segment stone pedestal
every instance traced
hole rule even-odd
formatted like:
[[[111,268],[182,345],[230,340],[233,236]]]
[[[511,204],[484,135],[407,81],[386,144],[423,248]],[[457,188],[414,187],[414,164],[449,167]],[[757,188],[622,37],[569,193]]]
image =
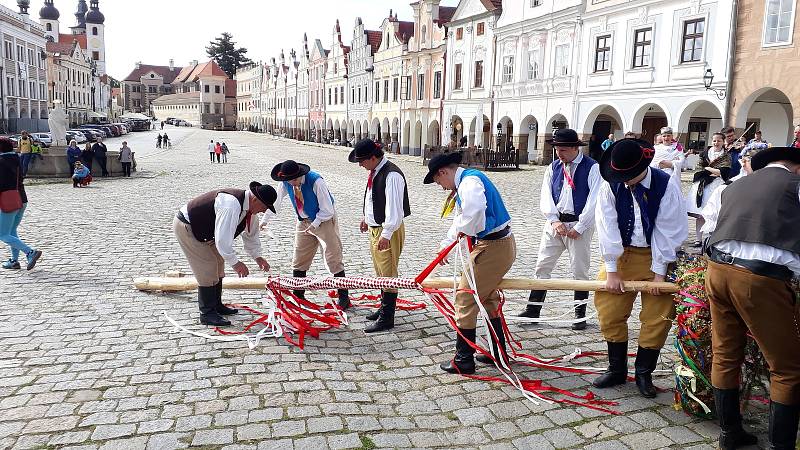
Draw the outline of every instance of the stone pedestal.
[[[47,149],[43,149],[42,159],[36,158],[30,164],[27,176],[30,178],[41,178],[60,177],[67,178],[71,177],[73,172],[68,165],[65,147],[51,147]],[[107,151],[107,169],[111,176],[122,176],[122,166],[118,159],[119,152],[115,151]],[[92,175],[98,178],[101,174],[99,165],[95,159],[93,166]]]

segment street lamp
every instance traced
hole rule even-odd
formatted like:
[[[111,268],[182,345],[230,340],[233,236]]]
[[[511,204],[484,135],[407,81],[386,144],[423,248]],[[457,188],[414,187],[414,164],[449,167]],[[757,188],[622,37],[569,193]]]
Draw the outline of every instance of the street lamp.
[[[723,100],[726,95],[724,91],[725,90],[713,88],[712,85],[714,77],[712,69],[707,69],[703,77],[704,87],[705,85],[706,90],[710,90],[713,91],[719,100]]]
[[[498,151],[502,150],[502,145],[501,141],[502,137],[502,124],[498,123],[496,129],[497,127],[497,147]]]

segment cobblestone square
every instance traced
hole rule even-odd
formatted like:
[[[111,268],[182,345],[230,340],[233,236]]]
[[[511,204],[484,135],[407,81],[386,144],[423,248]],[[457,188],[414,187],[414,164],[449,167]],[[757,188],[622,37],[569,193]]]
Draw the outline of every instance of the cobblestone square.
[[[244,342],[211,342],[176,331],[163,314],[200,331],[195,294],[145,294],[132,288],[136,276],[160,276],[171,270],[190,271],[170,228],[176,210],[193,196],[220,187],[245,187],[252,179],[267,183],[272,165],[289,158],[308,163],[329,182],[338,210],[348,275],[373,275],[366,237],[358,229],[366,172],[346,159],[348,149],[303,144],[250,133],[182,130],[172,151],[151,151],[156,131],[135,136],[139,170],[131,179],[99,179],[87,189],[73,189],[68,182],[32,181],[27,189],[31,201],[19,234],[45,254],[35,271],[2,272],[0,285],[0,448],[139,449],[201,448],[206,449],[486,448],[544,449],[549,448],[712,448],[719,430],[715,424],[691,418],[673,407],[673,378],[668,371],[655,379],[665,391],[652,401],[641,397],[633,384],[594,393],[619,402],[618,417],[567,405],[532,404],[512,387],[442,373],[436,364],[452,356],[454,335],[433,305],[420,312],[398,312],[398,325],[389,333],[364,335],[366,309],[353,309],[350,328],[330,331],[307,341],[305,351],[271,339],[250,351]],[[407,238],[400,269],[401,276],[413,277],[431,260],[450,222],[438,219],[445,193],[420,181],[426,171],[417,158],[396,157],[409,182],[413,215],[406,221]],[[491,173],[511,211],[519,256],[509,276],[531,277],[543,221],[537,207],[543,167],[526,167],[524,171]],[[574,332],[567,326],[511,326],[528,353],[549,357],[570,354],[576,349],[606,351],[596,320],[592,319],[586,332]],[[272,227],[273,239],[264,238],[265,255],[276,273],[290,274],[294,218],[285,210]],[[520,375],[584,393],[593,377],[519,367]],[[210,139],[226,140],[231,152],[229,164],[209,164],[206,146]],[[761,406],[745,418],[765,443],[766,421]],[[258,305],[259,292],[227,291],[225,301]],[[528,293],[510,293],[505,313],[514,317]],[[668,343],[659,368],[670,369],[674,354]],[[546,308],[547,316],[570,314],[567,306]],[[318,255],[310,274],[326,273]],[[562,263],[553,276],[572,278]],[[496,376],[496,368],[482,367],[478,375]],[[240,327],[248,321],[241,312],[233,321]],[[418,294],[402,293],[405,298],[421,300]],[[605,366],[602,357],[588,365]],[[548,298],[567,300],[567,293]],[[637,328],[632,327],[632,349]]]

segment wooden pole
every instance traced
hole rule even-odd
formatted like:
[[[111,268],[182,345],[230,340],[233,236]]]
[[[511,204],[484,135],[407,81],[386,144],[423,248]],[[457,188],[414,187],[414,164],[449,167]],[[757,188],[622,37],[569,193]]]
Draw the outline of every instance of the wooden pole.
[[[605,281],[557,279],[539,280],[531,279],[504,279],[499,286],[504,290],[553,290],[586,291],[605,291]],[[155,291],[172,292],[191,291],[197,289],[197,281],[191,277],[150,277],[148,278],[136,278],[133,285],[138,289],[144,291]],[[237,278],[225,277],[222,285],[226,289],[255,290],[264,290],[268,280],[267,278]],[[637,281],[625,281],[626,291],[639,291],[657,287],[664,293],[672,293],[677,292],[679,288],[676,284],[664,282],[660,283]],[[429,278],[421,284],[426,288],[441,289],[452,288],[454,281],[450,278]]]

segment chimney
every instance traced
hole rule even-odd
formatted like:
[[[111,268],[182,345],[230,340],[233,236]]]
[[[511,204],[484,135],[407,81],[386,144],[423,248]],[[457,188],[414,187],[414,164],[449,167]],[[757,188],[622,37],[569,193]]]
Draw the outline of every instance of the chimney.
[[[135,67],[137,70],[141,68],[141,63],[142,65],[141,61],[137,61],[135,64]]]
[[[169,59],[169,67],[170,71],[174,71],[174,59]]]

